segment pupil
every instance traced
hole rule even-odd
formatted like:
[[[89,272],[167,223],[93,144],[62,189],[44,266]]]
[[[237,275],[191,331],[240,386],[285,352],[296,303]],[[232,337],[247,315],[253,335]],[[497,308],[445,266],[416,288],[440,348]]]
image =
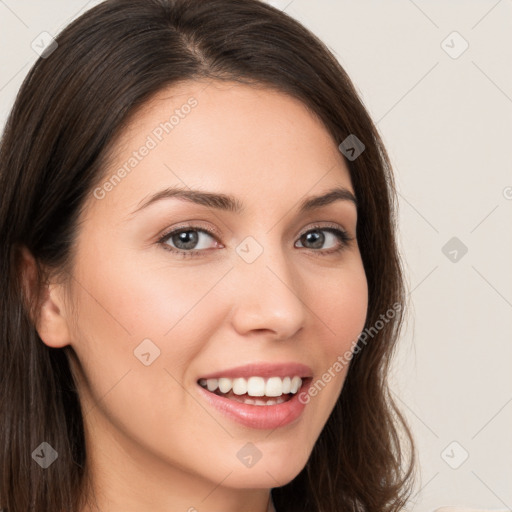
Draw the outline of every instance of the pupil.
[[[176,235],[178,244],[175,239],[173,241],[178,248],[183,249],[191,249],[197,244],[198,236],[197,232],[193,231],[185,231]],[[181,247],[180,244],[184,244]]]
[[[311,231],[305,235],[309,242],[307,243],[312,242],[314,248],[319,248],[323,246],[325,236],[319,231]]]

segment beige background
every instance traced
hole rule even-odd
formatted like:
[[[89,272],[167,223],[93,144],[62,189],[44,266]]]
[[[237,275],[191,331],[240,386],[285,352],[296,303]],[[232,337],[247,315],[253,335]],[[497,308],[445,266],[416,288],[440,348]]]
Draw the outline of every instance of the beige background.
[[[385,2],[354,0],[278,0],[271,2],[305,24],[330,46],[357,86],[388,147],[396,171],[400,201],[400,242],[405,260],[411,308],[394,367],[393,390],[412,427],[418,444],[421,472],[416,493],[407,510],[425,512],[446,505],[503,510],[512,508],[512,236],[512,0],[468,1],[389,0]],[[4,123],[21,82],[37,56],[30,46],[43,30],[55,36],[68,22],[100,1],[68,0],[0,0],[0,124]],[[442,249],[455,236],[455,245]]]

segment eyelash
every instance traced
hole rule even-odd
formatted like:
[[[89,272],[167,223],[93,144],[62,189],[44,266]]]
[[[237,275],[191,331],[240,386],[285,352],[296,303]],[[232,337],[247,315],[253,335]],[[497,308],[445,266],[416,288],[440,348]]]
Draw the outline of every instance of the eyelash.
[[[189,250],[187,251],[174,248],[165,243],[171,236],[179,234],[183,232],[196,231],[205,233],[215,239],[216,238],[215,234],[201,227],[192,225],[190,226],[181,226],[165,233],[157,242],[162,245],[164,249],[183,258],[191,257],[195,257],[206,251],[205,249],[199,250]],[[343,251],[353,239],[345,230],[332,226],[319,226],[317,225],[310,228],[299,235],[299,239],[310,232],[317,231],[327,231],[335,235],[341,243],[338,248],[327,250],[322,250],[308,249],[318,256],[326,256]]]

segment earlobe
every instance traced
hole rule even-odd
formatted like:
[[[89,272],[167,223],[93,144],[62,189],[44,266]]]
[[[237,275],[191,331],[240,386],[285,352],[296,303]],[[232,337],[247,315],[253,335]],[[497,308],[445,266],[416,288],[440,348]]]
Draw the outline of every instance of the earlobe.
[[[41,339],[46,345],[55,348],[60,348],[70,344],[70,339],[69,330],[64,310],[59,300],[60,297],[58,295],[60,288],[55,285],[49,285],[45,290],[45,296],[41,303],[40,308],[39,317],[36,328]]]
[[[70,344],[70,334],[63,300],[62,299],[62,285],[50,283],[45,285],[41,293],[38,304],[36,306],[38,284],[37,279],[37,266],[34,258],[27,248],[23,247],[21,251],[22,262],[21,267],[24,294],[32,320],[41,339],[45,344],[53,348],[60,348]]]

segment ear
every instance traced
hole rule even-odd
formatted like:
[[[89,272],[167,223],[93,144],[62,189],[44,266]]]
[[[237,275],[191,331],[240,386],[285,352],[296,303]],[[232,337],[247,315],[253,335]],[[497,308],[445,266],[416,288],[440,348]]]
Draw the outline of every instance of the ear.
[[[45,285],[38,304],[33,304],[37,298],[38,278],[37,265],[33,256],[26,247],[21,247],[21,269],[23,286],[26,302],[35,305],[29,307],[32,320],[41,339],[48,346],[54,348],[60,348],[70,344],[70,334],[63,298],[63,288],[61,284],[52,283]]]

